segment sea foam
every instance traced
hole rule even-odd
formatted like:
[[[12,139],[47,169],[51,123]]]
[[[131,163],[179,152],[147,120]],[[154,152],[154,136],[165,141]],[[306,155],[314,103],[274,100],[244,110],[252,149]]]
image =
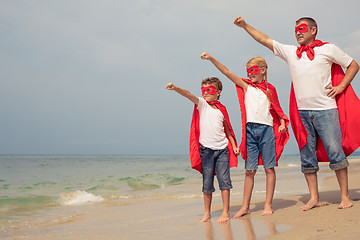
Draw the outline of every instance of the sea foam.
[[[94,195],[94,194],[79,190],[74,192],[68,193],[63,193],[61,194],[60,203],[62,205],[68,206],[71,205],[80,205],[88,203],[91,203],[100,202],[104,200],[105,199],[100,196]]]

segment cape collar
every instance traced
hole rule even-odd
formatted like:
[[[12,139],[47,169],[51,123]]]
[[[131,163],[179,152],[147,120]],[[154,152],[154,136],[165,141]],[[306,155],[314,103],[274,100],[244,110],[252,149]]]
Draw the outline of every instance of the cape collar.
[[[302,57],[302,53],[305,51],[307,55],[310,60],[313,60],[315,56],[314,48],[317,47],[321,46],[325,44],[327,44],[327,42],[323,42],[320,40],[315,40],[312,44],[308,45],[302,45],[298,47],[296,53],[298,58],[300,59]]]

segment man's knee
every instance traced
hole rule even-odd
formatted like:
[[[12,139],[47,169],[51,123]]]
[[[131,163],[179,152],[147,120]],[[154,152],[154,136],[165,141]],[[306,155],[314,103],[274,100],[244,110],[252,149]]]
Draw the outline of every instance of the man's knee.
[[[349,165],[349,163],[347,159],[344,159],[343,161],[335,163],[330,163],[329,166],[331,170],[340,170],[348,167]]]
[[[305,174],[316,173],[319,171],[319,166],[315,166],[317,167],[301,167],[301,172]]]

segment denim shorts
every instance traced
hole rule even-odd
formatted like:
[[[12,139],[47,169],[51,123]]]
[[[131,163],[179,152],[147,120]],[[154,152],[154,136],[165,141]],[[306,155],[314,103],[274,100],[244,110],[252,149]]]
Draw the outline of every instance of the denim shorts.
[[[301,164],[301,171],[304,173],[316,173],[319,169],[316,151],[317,137],[319,136],[324,145],[326,151],[330,162],[330,168],[333,170],[339,170],[345,168],[349,165],[342,147],[342,135],[339,120],[338,109],[331,109],[327,110],[318,111],[312,110],[298,110],[302,121],[308,134],[306,145],[300,150]]]
[[[200,145],[200,151],[202,171],[203,181],[203,185],[202,192],[209,194],[215,192],[214,183],[214,173],[216,173],[217,178],[219,185],[220,190],[227,190],[232,188],[232,185],[230,177],[229,158],[228,146],[224,149],[220,150],[213,150]]]
[[[246,141],[247,155],[247,159],[245,163],[245,170],[254,170],[258,169],[258,164],[259,154],[261,154],[264,168],[267,169],[272,168],[276,166],[275,162],[276,158],[275,143],[275,137],[273,127],[268,125],[256,123],[250,123],[252,122],[246,124]]]

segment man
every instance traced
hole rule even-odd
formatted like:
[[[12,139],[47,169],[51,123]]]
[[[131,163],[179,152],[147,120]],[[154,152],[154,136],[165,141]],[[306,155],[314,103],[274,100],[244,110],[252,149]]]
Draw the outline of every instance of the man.
[[[330,164],[330,168],[335,171],[341,191],[341,201],[338,209],[350,208],[352,205],[349,195],[348,186],[348,174],[347,172],[348,162],[341,143],[343,142],[339,119],[339,114],[337,106],[337,99],[347,88],[355,76],[359,69],[357,62],[333,44],[328,44],[315,39],[318,29],[316,22],[311,18],[301,18],[296,22],[295,35],[300,47],[281,44],[246,23],[243,17],[239,16],[234,20],[234,24],[242,28],[252,37],[258,42],[273,51],[275,55],[285,60],[288,64],[292,81],[292,93],[290,99],[295,99],[290,104],[290,116],[293,130],[299,146],[300,151],[302,171],[307,182],[310,194],[310,199],[301,209],[305,211],[321,206],[318,189],[317,172],[319,170],[318,163],[317,151],[320,147],[317,145],[321,142],[326,151],[325,157],[328,157]],[[344,68],[347,68],[345,75],[338,85],[332,84],[332,66],[339,65]],[[353,149],[347,155],[351,154],[359,146],[360,142],[358,138],[353,145]]]

